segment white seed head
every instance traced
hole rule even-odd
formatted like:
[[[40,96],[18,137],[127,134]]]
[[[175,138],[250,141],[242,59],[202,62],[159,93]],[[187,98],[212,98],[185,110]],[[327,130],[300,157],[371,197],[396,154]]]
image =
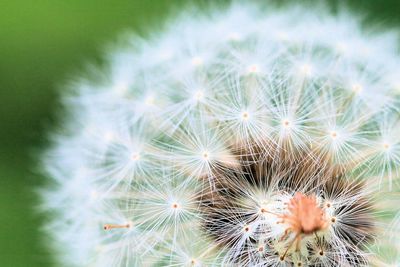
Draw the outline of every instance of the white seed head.
[[[238,3],[228,8],[203,15],[184,13],[164,31],[145,41],[132,36],[128,43],[111,51],[106,58],[109,79],[79,79],[73,97],[69,96],[65,102],[72,113],[43,159],[45,169],[52,182],[43,192],[43,209],[54,215],[45,228],[54,241],[53,245],[63,266],[311,266],[397,266],[400,257],[388,256],[381,252],[387,248],[395,251],[389,255],[400,255],[399,207],[400,149],[400,97],[398,84],[400,64],[394,32],[366,34],[353,15],[342,13],[335,16],[326,10],[282,7],[278,8]]]

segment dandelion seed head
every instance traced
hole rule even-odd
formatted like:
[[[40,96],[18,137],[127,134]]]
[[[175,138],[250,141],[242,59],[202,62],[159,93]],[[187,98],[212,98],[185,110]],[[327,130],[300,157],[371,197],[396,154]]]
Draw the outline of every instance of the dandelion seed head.
[[[64,266],[311,266],[397,266],[399,262],[399,228],[400,131],[398,77],[398,56],[395,33],[366,32],[354,15],[341,11],[335,15],[317,6],[314,11],[298,7],[266,8],[261,4],[236,3],[224,9],[215,10],[203,15],[184,12],[165,29],[146,39],[129,37],[127,43],[110,51],[105,59],[107,66],[97,80],[81,78],[74,86],[74,93],[64,99],[71,113],[62,131],[53,137],[51,146],[42,158],[46,173],[51,178],[48,186],[42,190],[42,209],[55,215],[44,228],[54,240],[54,248]],[[393,251],[388,257],[383,251]]]

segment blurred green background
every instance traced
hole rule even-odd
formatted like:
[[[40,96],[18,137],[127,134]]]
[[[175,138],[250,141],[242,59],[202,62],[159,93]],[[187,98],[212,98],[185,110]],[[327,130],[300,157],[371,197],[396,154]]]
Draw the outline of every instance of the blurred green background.
[[[40,149],[46,145],[46,133],[55,123],[55,113],[58,108],[57,100],[63,84],[84,69],[87,63],[101,63],[102,49],[122,32],[128,29],[141,32],[145,32],[165,19],[171,11],[189,3],[183,0],[51,0],[0,0],[0,267],[54,266],[51,255],[44,247],[39,228],[46,221],[34,212],[34,207],[38,202],[33,190],[45,182],[37,172],[36,162]],[[399,28],[400,24],[400,0],[354,0],[349,2],[352,8],[367,14],[367,20],[378,22]],[[190,4],[204,4],[208,1],[190,1]],[[339,1],[328,2],[336,7]]]

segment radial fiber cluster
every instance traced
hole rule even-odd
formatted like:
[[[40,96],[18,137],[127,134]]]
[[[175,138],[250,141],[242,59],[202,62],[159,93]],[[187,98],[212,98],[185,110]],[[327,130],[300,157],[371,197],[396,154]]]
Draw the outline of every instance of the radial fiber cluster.
[[[107,65],[75,80],[65,100],[68,119],[59,132],[53,136],[53,145],[45,154],[43,163],[51,182],[42,192],[42,208],[51,214],[45,228],[51,238],[51,248],[57,252],[59,264],[66,266],[301,266],[398,266],[400,253],[398,243],[399,216],[400,128],[399,118],[400,66],[395,33],[363,30],[355,16],[344,12],[335,15],[321,9],[234,4],[229,8],[203,13],[185,12],[167,27],[144,39],[133,35],[114,47],[106,56]]]

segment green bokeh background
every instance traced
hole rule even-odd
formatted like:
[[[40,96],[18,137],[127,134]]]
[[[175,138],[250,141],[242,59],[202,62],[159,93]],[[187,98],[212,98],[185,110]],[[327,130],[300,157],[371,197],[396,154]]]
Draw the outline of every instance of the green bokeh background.
[[[46,146],[46,133],[55,123],[56,118],[55,114],[59,107],[57,99],[62,90],[62,86],[71,78],[83,71],[88,62],[100,64],[103,46],[116,38],[119,33],[128,29],[144,33],[168,17],[172,10],[180,9],[187,1],[179,0],[38,0],[0,0],[0,267],[37,267],[54,266],[50,252],[46,251],[39,229],[46,220],[35,213],[34,207],[38,202],[33,190],[45,182],[37,171],[36,162],[41,148]],[[368,20],[385,24],[400,29],[400,0],[351,0],[349,5],[358,12],[366,13]],[[207,1],[190,1],[189,4],[204,5]],[[335,6],[341,0],[328,2]]]

